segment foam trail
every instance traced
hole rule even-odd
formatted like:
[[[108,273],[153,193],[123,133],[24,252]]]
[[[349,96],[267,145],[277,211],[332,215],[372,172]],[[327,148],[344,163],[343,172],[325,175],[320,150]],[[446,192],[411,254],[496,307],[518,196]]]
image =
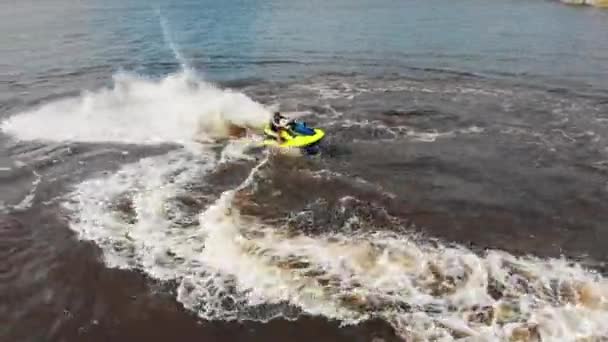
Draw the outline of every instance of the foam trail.
[[[80,96],[57,100],[12,116],[1,123],[0,130],[20,140],[36,140],[62,142],[70,141],[81,142],[107,142],[141,144],[154,144],[165,143],[190,144],[194,141],[206,141],[230,136],[232,127],[259,129],[270,119],[270,111],[244,94],[233,91],[220,89],[211,84],[194,78],[184,71],[158,80],[148,79],[137,75],[122,73],[115,75],[113,87],[92,91],[84,91]]]
[[[42,179],[42,176],[35,171],[33,171],[33,172],[36,177],[36,179],[32,182],[32,186],[30,190],[27,195],[23,198],[21,202],[11,208],[14,210],[24,210],[29,208],[32,204],[36,195],[37,188],[40,183]]]
[[[177,281],[178,286],[177,299],[186,307],[206,319],[221,320],[253,319],[263,321],[279,316],[293,319],[295,307],[304,312],[339,320],[345,324],[354,324],[371,317],[381,318],[391,323],[406,340],[433,340],[454,341],[466,335],[470,341],[573,341],[577,338],[599,338],[608,336],[608,282],[604,277],[568,260],[518,257],[493,249],[479,255],[463,247],[424,240],[408,233],[371,232],[365,233],[338,227],[332,230],[346,233],[308,236],[240,215],[242,204],[252,203],[256,189],[265,185],[255,180],[263,177],[267,159],[258,164],[238,187],[211,198],[195,212],[183,203],[196,203],[209,195],[191,190],[193,185],[206,184],[205,175],[216,167],[222,157],[212,153],[188,154],[182,151],[148,159],[126,166],[115,175],[81,183],[71,197],[70,207],[74,216],[71,226],[84,239],[95,241],[103,250],[107,265],[142,270],[157,279]],[[366,218],[350,208],[367,204],[349,196],[335,205],[334,215],[345,215],[345,224],[365,225]]]
[[[240,139],[233,139],[226,145],[222,151],[219,163],[224,164],[237,160],[254,160],[255,158],[246,154],[249,148],[253,147],[258,146],[259,141],[253,140],[249,138],[244,138]]]
[[[64,205],[82,217],[83,220],[72,225],[82,239],[98,241],[102,247],[113,249],[115,253],[105,255],[109,266],[121,268],[130,268],[133,264],[132,259],[145,266],[149,273],[160,279],[171,279],[176,275],[186,270],[178,270],[180,265],[163,262],[163,253],[169,250],[168,246],[187,240],[196,230],[186,223],[191,221],[188,216],[179,210],[181,196],[188,196],[188,184],[197,182],[217,164],[209,151],[200,151],[194,155],[184,150],[176,150],[165,155],[143,159],[134,164],[127,165],[118,172],[108,178],[91,179],[79,184],[71,195],[71,200]],[[135,240],[142,249],[121,248],[116,246],[126,247]],[[185,244],[182,248],[195,248],[192,242]],[[184,227],[176,227],[176,222],[181,222]],[[117,238],[106,238],[117,233]],[[119,215],[108,215],[111,211]]]
[[[171,36],[171,31],[168,23],[166,19],[162,14],[159,7],[157,9],[157,14],[159,17],[159,21],[164,39],[167,44],[173,53],[175,57],[184,71],[189,72],[193,72],[194,69],[192,68],[186,59],[182,54],[174,41]]]

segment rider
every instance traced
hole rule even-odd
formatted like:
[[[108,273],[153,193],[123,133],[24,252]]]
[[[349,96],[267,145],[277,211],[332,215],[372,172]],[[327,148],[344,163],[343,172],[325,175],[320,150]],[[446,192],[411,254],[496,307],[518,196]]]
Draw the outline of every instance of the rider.
[[[279,143],[283,143],[283,139],[281,133],[284,131],[289,131],[289,127],[292,121],[277,111],[273,115],[271,120],[270,127],[271,131],[276,132],[276,137]]]

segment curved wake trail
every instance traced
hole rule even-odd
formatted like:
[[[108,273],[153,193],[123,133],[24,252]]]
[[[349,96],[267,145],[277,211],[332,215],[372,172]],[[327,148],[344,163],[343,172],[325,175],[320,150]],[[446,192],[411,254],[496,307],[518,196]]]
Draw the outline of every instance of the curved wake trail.
[[[573,341],[578,337],[597,338],[608,335],[604,322],[608,319],[608,280],[567,260],[517,257],[498,250],[477,254],[461,246],[448,245],[419,238],[412,233],[360,232],[351,227],[370,225],[366,217],[357,214],[367,206],[354,197],[344,197],[334,209],[346,226],[331,230],[341,232],[311,236],[290,230],[282,224],[270,224],[240,213],[243,206],[255,205],[257,191],[272,192],[264,183],[270,166],[264,158],[241,184],[216,196],[192,190],[192,184],[207,184],[209,175],[219,168],[222,162],[217,155],[210,153],[192,155],[180,152],[146,159],[126,166],[115,175],[88,181],[77,186],[67,206],[75,216],[71,227],[84,239],[94,241],[103,248],[107,264],[112,267],[141,269],[156,279],[174,280],[179,284],[177,298],[187,308],[210,320],[251,320],[266,321],[276,317],[297,318],[299,311],[339,320],[346,324],[355,324],[371,318],[381,318],[391,323],[406,340],[453,340],[467,336],[472,341],[499,341],[513,339],[527,341]],[[195,211],[184,207],[184,203],[200,203]],[[305,209],[294,217],[309,215]],[[399,220],[388,219],[397,227]]]

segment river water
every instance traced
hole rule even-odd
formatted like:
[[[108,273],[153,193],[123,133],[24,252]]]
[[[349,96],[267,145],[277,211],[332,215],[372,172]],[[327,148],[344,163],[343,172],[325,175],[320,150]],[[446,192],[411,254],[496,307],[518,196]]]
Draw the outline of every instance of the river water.
[[[4,2],[0,20],[0,322],[0,341],[164,341],[169,339],[215,341],[360,341],[503,341],[567,341],[608,338],[607,250],[608,194],[608,12],[594,8],[572,7],[553,1],[498,0],[352,1],[175,1],[170,3],[135,0],[105,2],[54,0],[43,2]],[[234,137],[234,127],[260,128],[275,108],[327,131],[321,154],[310,158],[257,148],[260,136]]]

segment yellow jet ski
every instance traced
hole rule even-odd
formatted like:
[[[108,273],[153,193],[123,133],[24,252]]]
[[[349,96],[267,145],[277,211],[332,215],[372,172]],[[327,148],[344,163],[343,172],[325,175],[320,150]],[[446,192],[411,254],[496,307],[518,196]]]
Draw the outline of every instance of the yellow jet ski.
[[[281,130],[281,137],[283,141],[280,144],[276,137],[278,133],[272,130],[269,125],[265,127],[264,132],[266,138],[263,142],[263,145],[268,146],[273,146],[283,148],[299,148],[304,150],[308,154],[313,154],[318,152],[318,145],[325,135],[324,131],[320,129],[307,127],[303,122],[295,121],[290,126],[289,131]]]

